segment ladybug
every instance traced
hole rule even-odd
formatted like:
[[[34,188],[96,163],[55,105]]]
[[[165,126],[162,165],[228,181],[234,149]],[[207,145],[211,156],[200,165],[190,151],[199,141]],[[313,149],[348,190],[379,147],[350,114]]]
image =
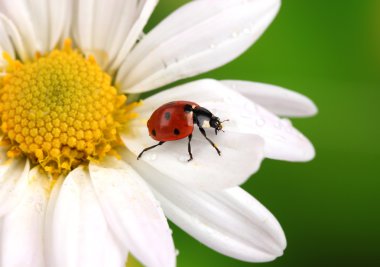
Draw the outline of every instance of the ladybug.
[[[194,125],[197,125],[201,133],[206,139],[215,149],[219,156],[221,155],[221,151],[217,147],[206,135],[205,129],[210,127],[215,129],[215,134],[222,130],[222,123],[219,118],[215,116],[207,109],[193,102],[187,101],[173,101],[163,105],[154,111],[147,123],[147,129],[148,127],[150,137],[159,142],[158,144],[146,148],[138,155],[137,160],[143,155],[143,153],[158,146],[163,144],[168,141],[174,141],[188,137],[188,152],[190,157],[188,161],[192,161],[193,157],[191,150],[191,142]]]

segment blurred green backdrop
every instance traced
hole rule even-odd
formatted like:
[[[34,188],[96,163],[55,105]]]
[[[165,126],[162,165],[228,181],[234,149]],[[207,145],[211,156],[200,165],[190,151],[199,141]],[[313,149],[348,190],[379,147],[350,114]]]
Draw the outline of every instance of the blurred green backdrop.
[[[294,124],[311,139],[317,150],[317,157],[312,162],[304,164],[266,160],[260,171],[243,186],[273,212],[284,228],[289,243],[284,255],[272,263],[258,264],[240,262],[221,255],[204,246],[173,225],[175,242],[179,252],[178,267],[195,266],[292,266],[380,266],[380,177],[379,173],[380,147],[379,105],[380,91],[380,0],[349,0],[345,1],[331,0],[308,1],[302,0],[285,0],[278,16],[260,40],[242,56],[228,65],[201,76],[222,79],[239,79],[273,83],[302,93],[313,99],[321,112],[314,118],[293,120]],[[166,16],[189,0],[161,0],[147,28],[149,30]]]

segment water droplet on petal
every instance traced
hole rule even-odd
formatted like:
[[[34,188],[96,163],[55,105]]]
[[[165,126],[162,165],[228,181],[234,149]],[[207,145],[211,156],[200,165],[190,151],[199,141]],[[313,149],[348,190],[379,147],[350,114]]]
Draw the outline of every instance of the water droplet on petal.
[[[265,120],[264,120],[260,118],[259,118],[257,119],[256,120],[256,125],[259,127],[261,127],[265,125]]]
[[[161,205],[159,201],[154,201],[154,205],[155,207],[160,209],[161,207]]]
[[[43,211],[43,204],[40,202],[39,202],[35,204],[35,208],[38,213],[42,213]]]
[[[245,118],[252,118],[253,114],[250,103],[245,103],[244,105],[244,109],[241,113],[241,116]]]
[[[283,136],[279,135],[275,135],[274,138],[276,140],[281,142],[285,142],[286,140],[287,139]]]
[[[282,124],[280,120],[278,120],[274,123],[274,127],[278,129],[281,129],[282,128]]]
[[[137,42],[139,42],[144,39],[146,34],[144,34],[143,32],[139,34],[141,35],[138,36]]]
[[[233,101],[231,97],[227,96],[225,97],[224,98],[224,102],[229,103],[233,103]]]
[[[292,126],[287,125],[287,128],[286,126],[285,131],[289,133],[293,133],[294,130],[293,130]]]
[[[150,153],[146,155],[146,159],[150,161],[153,161],[157,159],[157,154],[151,153]]]
[[[233,38],[237,38],[239,36],[238,32],[233,32],[232,35]]]
[[[251,33],[251,29],[249,28],[245,28],[243,31],[244,34],[250,34]]]
[[[301,133],[299,132],[298,131],[297,136],[301,141],[306,141],[307,140],[306,137]]]
[[[215,49],[216,47],[217,46],[213,43],[212,44],[211,43],[209,47],[211,48],[209,49]]]
[[[175,251],[175,255],[178,256],[180,252],[179,251],[177,248]]]
[[[180,162],[187,162],[189,158],[189,156],[188,155],[184,156],[186,155],[182,155],[178,158]]]
[[[292,126],[292,122],[288,119],[282,119],[282,121],[285,125],[290,126]]]
[[[255,27],[255,23],[251,22],[249,25],[250,30],[253,34]]]

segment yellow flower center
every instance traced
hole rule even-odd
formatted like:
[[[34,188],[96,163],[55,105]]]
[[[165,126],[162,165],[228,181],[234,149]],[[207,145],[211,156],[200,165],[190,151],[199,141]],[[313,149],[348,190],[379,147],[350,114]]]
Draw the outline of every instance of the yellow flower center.
[[[93,58],[85,59],[81,53],[71,49],[71,42],[66,42],[63,50],[54,50],[46,55],[37,57],[35,61],[23,64],[5,55],[9,65],[5,76],[0,79],[0,104],[1,128],[3,135],[2,143],[9,146],[8,157],[15,157],[21,155],[26,155],[36,164],[40,165],[49,173],[55,177],[91,160],[98,160],[113,152],[113,148],[120,143],[118,131],[127,118],[126,96],[118,94],[116,88],[112,86],[112,78],[100,69]]]

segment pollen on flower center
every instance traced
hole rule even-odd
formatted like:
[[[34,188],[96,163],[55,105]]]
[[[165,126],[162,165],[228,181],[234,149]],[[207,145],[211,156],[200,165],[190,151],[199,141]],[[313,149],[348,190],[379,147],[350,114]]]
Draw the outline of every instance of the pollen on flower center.
[[[39,57],[33,62],[23,64],[5,55],[9,64],[6,76],[0,79],[0,103],[1,129],[3,133],[3,144],[9,145],[8,156],[15,157],[22,154],[27,156],[34,162],[40,165],[48,172],[56,176],[92,159],[97,160],[112,152],[113,147],[119,143],[118,130],[124,118],[126,96],[118,94],[116,89],[112,85],[110,76],[101,70],[93,58],[86,59],[79,52],[72,50],[70,44],[66,44],[64,50],[54,50],[45,56]]]

